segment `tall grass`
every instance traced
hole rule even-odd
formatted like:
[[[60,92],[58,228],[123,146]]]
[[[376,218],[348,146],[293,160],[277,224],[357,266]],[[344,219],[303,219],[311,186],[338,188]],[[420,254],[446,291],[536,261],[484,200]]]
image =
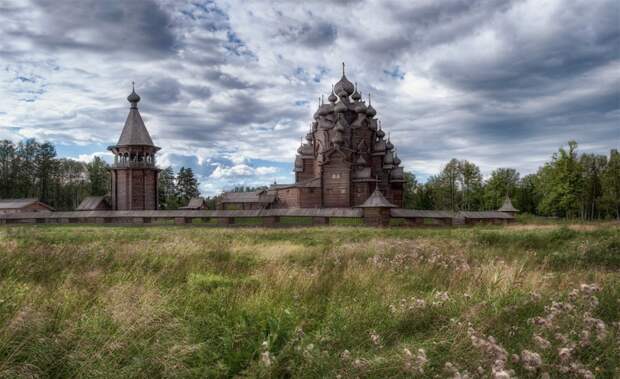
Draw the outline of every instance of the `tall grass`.
[[[14,227],[0,229],[0,377],[102,377],[156,378],[283,377],[474,377],[618,377],[620,301],[620,229],[614,225],[599,224],[586,228],[557,226],[534,229],[485,227],[454,229],[374,229],[359,227],[300,228],[296,229],[161,227],[104,227],[68,226]]]

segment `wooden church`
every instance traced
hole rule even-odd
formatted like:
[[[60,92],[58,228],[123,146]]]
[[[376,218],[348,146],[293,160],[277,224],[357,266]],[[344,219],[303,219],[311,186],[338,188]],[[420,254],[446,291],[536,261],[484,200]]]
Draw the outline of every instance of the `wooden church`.
[[[342,77],[333,87],[327,103],[320,101],[309,131],[297,152],[294,164],[295,184],[273,184],[262,196],[237,196],[233,193],[224,194],[221,207],[225,209],[289,208],[347,208],[362,205],[377,188],[388,201],[398,207],[402,207],[403,199],[404,171],[393,144],[382,129],[369,95],[367,104],[362,98],[356,87],[346,76],[343,63]],[[256,199],[265,198],[266,194],[274,195],[269,203],[252,201]]]
[[[137,105],[141,98],[133,89],[127,99],[131,105],[126,121],[117,144],[108,148],[114,155],[114,163],[110,166],[111,176],[111,210],[158,210],[158,176],[159,170],[156,165],[155,155],[160,148],[154,145],[140,114]]]

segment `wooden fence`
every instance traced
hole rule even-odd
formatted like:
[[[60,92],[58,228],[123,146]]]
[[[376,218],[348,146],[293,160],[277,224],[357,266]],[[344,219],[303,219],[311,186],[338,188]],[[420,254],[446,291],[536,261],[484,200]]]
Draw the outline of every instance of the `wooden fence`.
[[[392,225],[409,226],[437,226],[470,224],[482,222],[495,223],[493,224],[513,222],[514,217],[500,212],[480,212],[480,217],[476,218],[475,212],[468,212],[467,218],[459,213],[443,211],[428,211],[407,209],[341,208],[325,208],[309,209],[273,209],[251,210],[169,210],[147,211],[83,211],[61,212],[37,212],[6,214],[0,215],[0,224],[133,224],[137,225],[152,224],[168,224],[243,225],[281,226],[294,225],[353,225],[388,226]]]

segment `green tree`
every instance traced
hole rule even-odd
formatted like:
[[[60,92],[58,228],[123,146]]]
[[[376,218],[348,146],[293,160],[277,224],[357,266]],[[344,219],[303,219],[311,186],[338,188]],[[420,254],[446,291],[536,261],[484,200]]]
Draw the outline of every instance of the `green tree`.
[[[583,188],[582,168],[576,155],[577,143],[571,140],[568,145],[568,150],[560,148],[558,152],[553,154],[551,162],[548,162],[539,172],[539,192],[542,197],[539,206],[539,210],[544,214],[565,217],[576,217],[580,213]]]
[[[438,207],[434,202],[432,180],[429,178],[426,183],[417,185],[414,198],[414,203],[413,208],[416,209],[428,210],[437,209]]]
[[[6,140],[2,140],[0,143],[0,198],[9,198],[14,197],[15,186],[16,182],[16,148],[12,141]]]
[[[460,208],[468,211],[473,210],[477,210],[480,208],[482,201],[482,176],[478,166],[466,160],[459,161],[459,169],[460,173],[459,178],[461,183],[462,195],[462,204]]]
[[[191,198],[198,197],[200,194],[198,187],[199,184],[191,168],[180,167],[182,168],[178,171],[176,183],[178,193],[181,204],[187,204]]]
[[[514,193],[519,181],[519,174],[515,169],[509,168],[499,168],[492,172],[484,187],[484,195],[485,209],[490,210],[498,209],[501,205],[506,195],[512,196]]]
[[[439,176],[439,181],[435,183],[435,194],[437,195],[436,202],[437,203],[441,204],[441,208],[448,209],[455,211],[460,207],[460,188],[459,186],[462,181],[462,177],[460,167],[460,162],[456,159],[452,158],[445,166]]]
[[[163,170],[159,173],[158,182],[158,189],[159,207],[162,209],[177,209],[179,205],[177,189],[175,182],[175,177],[173,169],[169,166]]]
[[[539,202],[540,202],[540,197],[536,191],[536,188],[538,180],[538,176],[535,174],[531,174],[523,177],[520,181],[516,189],[515,188],[516,193],[513,197],[515,207],[525,213],[536,214]]]
[[[583,185],[581,213],[583,218],[588,219],[600,218],[600,207],[603,195],[602,180],[602,173],[605,169],[607,165],[607,157],[603,155],[587,154],[580,155],[579,163],[582,168]]]
[[[603,201],[606,205],[609,211],[608,214],[620,221],[620,154],[617,149],[611,150],[608,162],[602,174],[603,192]]]
[[[45,141],[45,143],[38,145],[35,153],[34,162],[36,170],[36,183],[35,194],[40,200],[46,203],[50,203],[50,188],[57,164],[55,147],[50,143]]]
[[[405,172],[404,177],[405,181],[403,189],[403,204],[404,208],[414,208],[415,204],[415,198],[418,185],[415,175],[411,172]]]
[[[16,150],[15,170],[16,176],[14,197],[22,198],[29,197],[36,197],[37,193],[35,184],[37,177],[37,169],[35,161],[39,147],[39,143],[34,139],[28,139],[18,143]]]
[[[90,195],[97,196],[101,196],[109,193],[110,189],[110,174],[108,170],[108,165],[104,160],[97,156],[95,156],[92,161],[86,164],[86,169],[88,173],[89,189]]]

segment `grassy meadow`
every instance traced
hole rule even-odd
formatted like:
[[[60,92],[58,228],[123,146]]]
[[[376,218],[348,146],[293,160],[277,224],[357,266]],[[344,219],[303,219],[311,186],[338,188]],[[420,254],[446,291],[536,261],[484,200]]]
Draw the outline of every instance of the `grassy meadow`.
[[[620,227],[616,224],[581,225],[517,225],[509,227],[442,228],[428,229],[341,227],[268,229],[260,228],[154,227],[22,226],[0,228],[0,378],[218,378],[222,377],[381,378],[391,377],[510,378],[620,378]]]

